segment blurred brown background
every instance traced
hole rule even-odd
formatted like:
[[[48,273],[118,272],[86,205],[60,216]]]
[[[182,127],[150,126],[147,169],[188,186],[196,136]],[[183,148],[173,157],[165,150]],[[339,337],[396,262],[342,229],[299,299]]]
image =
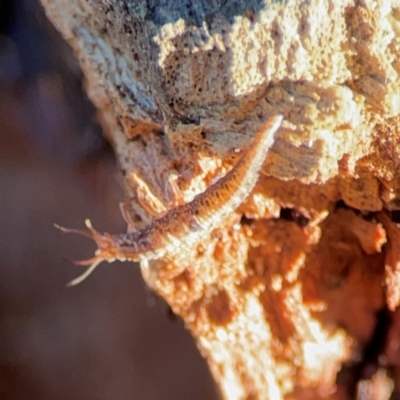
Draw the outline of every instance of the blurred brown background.
[[[137,266],[129,263],[104,264],[81,285],[68,289],[64,285],[82,271],[61,257],[79,259],[91,257],[95,248],[91,242],[81,237],[60,236],[53,226],[54,222],[70,227],[83,227],[84,218],[90,218],[97,229],[123,233],[126,227],[120,215],[118,204],[124,196],[112,150],[103,139],[100,127],[96,124],[95,111],[83,92],[81,72],[70,50],[47,20],[39,4],[33,0],[0,0],[0,357],[0,400],[55,399],[103,399],[107,400],[142,399],[218,399],[218,394],[204,361],[199,354],[192,339],[179,319],[174,320],[168,312],[167,305],[146,288]]]

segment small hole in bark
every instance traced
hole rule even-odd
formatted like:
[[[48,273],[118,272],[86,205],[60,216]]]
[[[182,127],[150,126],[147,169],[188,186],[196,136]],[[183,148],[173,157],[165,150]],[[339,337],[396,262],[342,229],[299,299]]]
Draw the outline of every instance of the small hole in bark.
[[[243,225],[252,226],[254,222],[254,219],[250,218],[247,218],[244,214],[241,219],[241,225]]]
[[[357,386],[360,380],[370,379],[380,366],[379,357],[384,349],[387,337],[392,320],[391,314],[386,307],[377,312],[376,316],[377,320],[375,330],[369,342],[365,346],[359,362],[355,362],[344,364],[338,373],[336,379],[337,385],[345,389],[351,399],[355,399],[357,395]]]
[[[400,223],[400,210],[395,210],[390,213],[391,219],[392,221],[396,223]]]
[[[210,302],[207,306],[207,313],[210,320],[217,325],[225,325],[231,322],[234,314],[230,304],[230,300],[229,296],[225,290],[221,290],[214,296],[213,296]]]
[[[347,209],[349,208],[343,200],[341,200],[337,202],[335,206],[336,211],[337,209],[341,209],[343,208]]]
[[[280,218],[284,220],[294,222],[301,227],[305,227],[309,224],[309,219],[300,213],[296,210],[289,208],[282,208],[280,214]]]

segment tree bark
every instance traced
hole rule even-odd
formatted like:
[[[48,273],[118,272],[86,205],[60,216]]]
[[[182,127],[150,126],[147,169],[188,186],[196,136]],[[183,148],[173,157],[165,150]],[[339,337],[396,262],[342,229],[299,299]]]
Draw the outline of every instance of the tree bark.
[[[172,192],[166,183],[174,174],[185,202],[210,186],[235,163],[233,149],[245,149],[263,120],[279,112],[285,119],[265,164],[262,178],[247,200],[198,245],[184,250],[176,259],[155,261],[142,270],[145,280],[183,319],[207,361],[225,399],[345,399],[366,394],[372,399],[385,399],[399,390],[398,348],[400,288],[400,266],[398,217],[400,182],[398,171],[400,156],[398,141],[400,102],[400,2],[322,2],[277,1],[179,2],[173,1],[41,0],[49,18],[72,46],[84,72],[88,94],[99,110],[99,117],[117,155],[127,193],[122,205],[129,229],[143,227],[154,218],[148,211],[160,204],[172,208]]]

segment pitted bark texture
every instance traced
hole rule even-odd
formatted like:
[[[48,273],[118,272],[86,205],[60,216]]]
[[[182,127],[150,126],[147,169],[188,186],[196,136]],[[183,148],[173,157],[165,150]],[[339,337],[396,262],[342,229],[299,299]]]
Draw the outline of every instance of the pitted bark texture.
[[[183,319],[197,341],[226,399],[347,399],[351,390],[341,384],[336,374],[359,355],[374,335],[378,311],[396,309],[400,303],[399,234],[395,216],[400,206],[400,190],[398,133],[400,128],[400,1],[333,2],[263,1],[194,2],[110,0],[41,0],[50,19],[74,49],[86,77],[86,87],[117,155],[128,195],[121,205],[130,230],[145,225],[154,218],[147,210],[173,206],[173,195],[167,181],[174,176],[186,202],[211,185],[235,163],[234,149],[246,149],[260,123],[276,113],[284,115],[284,122],[266,162],[260,182],[243,205],[197,246],[183,250],[177,260],[153,262],[142,272],[148,284],[160,294]],[[359,393],[367,387],[374,393],[393,384],[399,392],[399,371],[391,378],[383,369],[389,365],[398,371],[398,365],[385,353],[393,344],[393,327],[389,345],[381,348],[387,364],[376,356],[376,371],[363,381],[359,375],[354,387]]]

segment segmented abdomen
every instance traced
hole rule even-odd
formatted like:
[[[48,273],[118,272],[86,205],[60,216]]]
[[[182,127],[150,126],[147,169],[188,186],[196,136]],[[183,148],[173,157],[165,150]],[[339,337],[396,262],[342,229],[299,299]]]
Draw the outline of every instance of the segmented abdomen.
[[[278,115],[270,118],[260,130],[246,152],[232,169],[222,178],[204,192],[198,195],[190,202],[184,205],[178,206],[143,229],[118,236],[118,244],[120,252],[126,254],[128,258],[135,260],[141,258],[154,259],[163,257],[166,253],[173,253],[179,250],[181,246],[186,244],[191,245],[200,236],[202,231],[208,231],[216,227],[227,215],[235,210],[248,196],[258,180],[259,174],[267,154],[274,140],[274,135],[281,125],[282,117]]]

